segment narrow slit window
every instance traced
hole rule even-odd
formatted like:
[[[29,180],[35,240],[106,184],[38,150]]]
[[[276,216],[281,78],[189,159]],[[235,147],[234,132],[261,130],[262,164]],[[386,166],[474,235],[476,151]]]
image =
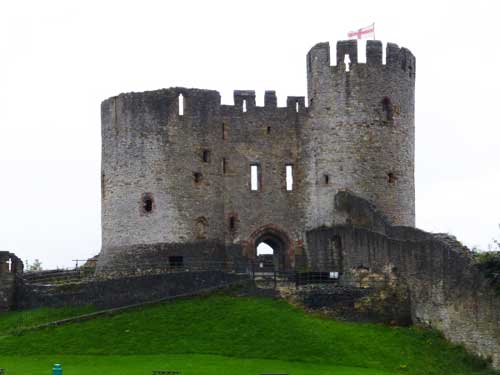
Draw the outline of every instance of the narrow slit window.
[[[182,116],[184,115],[184,98],[182,94],[179,94],[178,99],[178,107],[179,115]]]
[[[247,112],[247,104],[246,100],[243,100],[242,109],[243,112]]]
[[[236,229],[236,218],[233,216],[231,216],[229,220],[229,228],[232,232],[233,231]]]
[[[346,53],[344,57],[345,71],[348,72],[350,71],[350,65],[351,61],[349,55],[347,54]]]
[[[324,177],[324,181],[325,185],[328,185],[329,183],[329,175],[325,174]]]
[[[222,170],[223,174],[226,174],[227,163],[227,159],[226,158],[222,158]]]
[[[300,102],[296,101],[295,109],[298,114],[299,111],[299,103]]]
[[[293,189],[293,165],[286,165],[286,190],[288,191],[292,191]]]
[[[259,166],[257,165],[251,165],[251,190],[254,191],[258,191],[259,189]]]
[[[222,139],[225,140],[227,136],[226,131],[226,124],[224,123],[222,123],[222,128],[221,126],[222,132]]]
[[[383,117],[385,121],[389,121],[388,122],[393,120],[393,114],[394,112],[392,103],[389,97],[384,97],[382,101],[382,107]]]
[[[210,160],[210,151],[208,150],[203,150],[202,158],[203,162],[208,163]]]
[[[270,134],[271,132],[271,128],[269,125],[267,128],[267,134]]]
[[[151,193],[145,193],[142,198],[142,212],[146,214],[148,214],[152,212],[154,207],[153,197],[152,197]]]

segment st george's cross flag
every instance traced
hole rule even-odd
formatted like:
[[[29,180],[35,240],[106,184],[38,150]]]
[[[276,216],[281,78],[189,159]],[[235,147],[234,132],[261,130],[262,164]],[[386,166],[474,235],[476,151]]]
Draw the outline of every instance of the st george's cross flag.
[[[355,31],[351,31],[347,34],[349,38],[353,38],[362,39],[363,36],[368,36],[369,34],[373,34],[374,39],[375,37],[375,25],[374,23],[370,25],[359,29]]]

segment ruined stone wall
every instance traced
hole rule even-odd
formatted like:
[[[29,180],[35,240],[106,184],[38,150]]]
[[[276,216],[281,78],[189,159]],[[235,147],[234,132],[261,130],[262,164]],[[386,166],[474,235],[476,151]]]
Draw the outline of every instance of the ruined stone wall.
[[[15,291],[18,278],[23,272],[23,262],[14,254],[7,251],[0,251],[0,312],[3,311],[9,310],[14,307],[15,299]]]
[[[91,305],[101,308],[110,308],[145,302],[187,294],[198,293],[209,288],[223,287],[234,283],[247,281],[248,277],[217,271],[205,271],[201,272],[181,272],[152,275],[105,280],[94,280],[82,283],[61,285],[35,285],[27,283],[19,283],[17,290],[17,309],[30,309],[42,307],[64,307],[70,305]]]
[[[307,229],[338,223],[333,206],[333,198],[339,190],[347,189],[374,203],[394,224],[411,226],[415,225],[414,172],[414,105],[415,59],[409,50],[389,43],[386,50],[387,64],[382,64],[382,44],[378,41],[367,41],[367,63],[358,63],[357,41],[338,41],[336,52],[336,65],[330,66],[330,47],[328,43],[320,43],[313,47],[307,56],[308,76],[308,89],[311,137],[304,147],[308,148],[311,156],[307,169],[309,182],[307,224]],[[346,55],[350,57],[350,64],[346,66],[344,59]]]
[[[354,279],[361,273],[374,277],[397,278],[398,289],[404,284],[408,291],[413,322],[438,329],[452,342],[462,344],[469,350],[485,358],[490,358],[495,368],[500,368],[500,297],[475,266],[467,249],[453,238],[446,235],[432,234],[408,227],[390,227],[377,231],[351,225],[337,225],[329,228],[325,227],[316,229],[307,233],[307,245],[311,264],[321,265],[322,269],[329,269],[342,272],[342,278]]]

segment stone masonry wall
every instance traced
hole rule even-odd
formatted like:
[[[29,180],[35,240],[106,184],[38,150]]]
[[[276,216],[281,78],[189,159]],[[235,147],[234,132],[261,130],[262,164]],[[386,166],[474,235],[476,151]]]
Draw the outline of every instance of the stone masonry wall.
[[[7,251],[0,251],[0,312],[3,311],[10,310],[14,305],[16,284],[18,280],[18,276],[23,273],[23,263],[16,255]]]
[[[307,228],[311,229],[319,226],[337,223],[332,199],[339,190],[348,189],[375,204],[395,225],[415,226],[414,169],[414,108],[415,58],[408,50],[389,43],[386,50],[387,64],[382,64],[382,44],[378,41],[367,41],[367,63],[359,63],[357,56],[357,41],[338,41],[336,48],[336,65],[330,66],[330,47],[328,43],[320,43],[313,47],[307,56],[308,74],[308,90],[311,136],[304,146],[310,149],[310,155],[307,178],[311,185],[308,198]],[[346,66],[344,59],[346,55],[350,57],[350,64]],[[325,176],[329,176],[329,181],[325,183]]]
[[[100,308],[112,308],[186,294],[196,293],[208,288],[224,287],[236,282],[244,282],[248,279],[244,276],[216,271],[205,271],[201,272],[180,272],[138,276],[107,280],[95,280],[83,283],[56,286],[44,285],[35,285],[27,283],[20,283],[17,288],[17,309],[29,309],[41,307],[62,307],[70,305],[93,305]]]
[[[212,252],[200,250],[205,241],[218,241],[229,246],[245,246],[242,254],[229,254],[230,259],[239,256],[254,258],[255,243],[252,235],[269,226],[282,233],[291,244],[287,250],[293,250],[303,240],[302,207],[302,169],[299,154],[299,140],[301,129],[307,114],[303,97],[289,97],[287,107],[277,108],[275,92],[267,92],[265,107],[255,107],[255,93],[251,91],[235,91],[235,106],[220,105],[220,95],[215,91],[175,88],[150,92],[125,94],[105,100],[102,105],[102,226],[103,246],[97,270],[109,269],[108,264],[129,251],[131,246],[142,245],[136,248],[136,264],[142,259],[148,263],[148,257],[158,249],[157,244],[186,244],[184,250],[191,259],[195,256],[190,249],[199,248],[198,260],[221,260],[220,256],[212,259]],[[259,190],[250,190],[250,167],[253,163],[259,166]],[[293,165],[294,190],[286,191],[285,165]],[[153,201],[150,212],[146,211],[144,205],[145,197]],[[179,97],[182,93],[184,108],[183,114],[179,115]],[[289,254],[292,266],[295,254]],[[246,108],[243,112],[243,100]]]
[[[413,323],[430,326],[442,332],[452,342],[463,344],[467,349],[485,358],[490,358],[496,369],[500,368],[500,297],[472,262],[469,251],[453,238],[447,235],[431,234],[409,227],[389,227],[365,228],[348,224],[316,229],[307,233],[308,251],[311,264],[320,264],[323,269],[337,270],[343,272],[343,277],[351,278],[360,270],[365,270],[371,274],[384,274],[388,277],[397,277],[400,283],[406,284],[410,297]],[[350,210],[358,214],[366,209],[367,205],[359,205],[360,199],[355,196],[350,207],[356,206],[360,209]],[[383,223],[383,217],[374,221]],[[367,216],[374,218],[375,212]],[[342,264],[336,262],[340,257]]]
[[[155,249],[155,244],[192,244],[214,241],[224,243],[227,249],[241,248],[242,253],[229,256],[255,259],[256,245],[261,241],[279,245],[281,268],[290,269],[306,266],[305,231],[316,227],[343,222],[343,217],[334,208],[334,196],[338,191],[348,189],[373,202],[396,224],[414,226],[414,101],[415,59],[408,50],[389,44],[387,48],[387,63],[382,65],[382,44],[370,41],[367,45],[367,64],[358,64],[356,41],[337,43],[337,66],[330,66],[330,50],[327,43],[317,44],[308,54],[307,68],[309,108],[305,106],[305,97],[288,97],[286,107],[278,108],[275,91],[266,91],[263,108],[255,105],[255,91],[234,91],[234,105],[221,105],[219,92],[209,90],[174,88],[147,92],[122,94],[102,102],[102,250],[98,266],[99,272],[131,246],[145,245],[137,249],[137,259],[147,260],[147,245]],[[250,171],[253,164],[259,169],[259,186],[256,192],[250,189]],[[293,168],[293,189],[286,190],[286,166]],[[347,54],[351,59],[350,69],[347,73],[342,57]],[[210,255],[200,252],[198,260],[207,260]]]

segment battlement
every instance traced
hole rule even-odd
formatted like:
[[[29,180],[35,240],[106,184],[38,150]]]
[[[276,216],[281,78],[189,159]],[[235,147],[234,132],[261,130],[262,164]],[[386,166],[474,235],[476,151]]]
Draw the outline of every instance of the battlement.
[[[215,114],[221,111],[235,113],[251,113],[255,111],[263,111],[267,115],[290,113],[306,113],[305,96],[288,96],[286,100],[286,107],[278,107],[276,91],[264,91],[264,107],[256,106],[256,94],[254,90],[233,90],[234,105],[222,105],[219,91],[178,87],[152,91],[123,93],[117,96],[109,98],[102,102],[101,107],[103,116],[113,116],[121,112],[120,107],[131,115],[135,113],[142,114],[146,109],[148,113],[157,115],[160,123],[164,125],[167,120],[174,118],[187,118],[209,113]]]
[[[415,79],[416,67],[416,59],[410,50],[393,43],[387,43],[386,50],[386,61],[384,65],[383,60],[383,46],[381,41],[373,40],[368,40],[366,44],[366,63],[359,63],[358,58],[358,47],[357,40],[347,40],[343,41],[338,41],[336,45],[336,65],[332,66],[335,72],[348,70],[344,61],[347,55],[349,58],[349,70],[356,65],[382,66],[395,71],[401,71],[406,72],[411,79]],[[308,74],[322,70],[326,67],[331,67],[330,59],[330,46],[328,42],[316,44],[307,55],[307,68]]]

